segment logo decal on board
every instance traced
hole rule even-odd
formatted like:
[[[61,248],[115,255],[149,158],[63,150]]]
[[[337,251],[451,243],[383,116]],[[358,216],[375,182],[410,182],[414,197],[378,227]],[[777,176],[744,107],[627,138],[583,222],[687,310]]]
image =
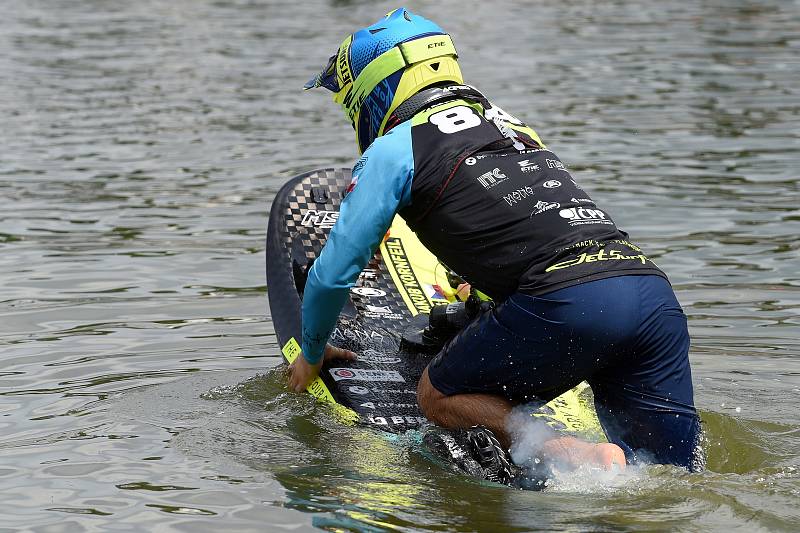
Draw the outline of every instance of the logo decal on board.
[[[402,315],[393,312],[388,305],[382,306],[376,306],[368,304],[366,306],[366,310],[363,315],[368,318],[398,319],[403,319]]]
[[[329,371],[335,381],[348,380],[363,381],[386,382],[405,382],[404,378],[397,371],[391,370],[354,369],[346,368],[331,368]]]
[[[353,328],[347,329],[341,329],[337,326],[331,335],[331,340],[334,341],[350,340],[362,343],[367,343],[379,345],[383,345],[385,337],[382,333],[376,331]]]
[[[360,296],[369,297],[378,297],[385,296],[386,292],[378,288],[372,287],[360,287],[352,287],[351,292]]]
[[[394,416],[388,417],[377,416],[373,417],[369,417],[368,422],[373,425],[378,426],[391,426],[389,425],[399,426],[416,427],[427,422],[426,418],[419,416]]]
[[[436,284],[424,284],[428,297],[433,300],[440,300],[447,301],[447,297],[444,291],[440,285]]]
[[[305,227],[318,227],[324,229],[329,229],[333,227],[337,220],[339,215],[338,211],[312,210],[307,210],[300,224]]]
[[[382,352],[372,349],[366,349],[359,353],[359,360],[377,364],[396,364],[401,362],[401,358],[390,356]]]
[[[402,243],[401,239],[395,237],[386,240],[385,245],[389,262],[401,284],[404,291],[408,297],[406,301],[412,312],[426,314],[430,312],[431,305],[422,286],[412,268]]]

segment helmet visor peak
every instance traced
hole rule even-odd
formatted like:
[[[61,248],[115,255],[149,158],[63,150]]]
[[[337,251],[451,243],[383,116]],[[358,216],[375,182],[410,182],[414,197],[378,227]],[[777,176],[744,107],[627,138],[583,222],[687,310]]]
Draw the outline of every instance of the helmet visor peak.
[[[339,92],[340,88],[336,74],[336,59],[338,54],[334,54],[330,58],[325,68],[320,73],[313,77],[304,85],[304,89],[307,90],[319,87],[324,87],[335,93]]]

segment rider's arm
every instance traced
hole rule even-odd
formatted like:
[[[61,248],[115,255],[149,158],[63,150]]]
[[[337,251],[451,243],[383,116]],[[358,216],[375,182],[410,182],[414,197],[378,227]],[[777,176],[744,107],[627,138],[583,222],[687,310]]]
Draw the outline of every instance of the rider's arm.
[[[413,155],[410,138],[410,124],[401,124],[386,135],[377,139],[357,163],[354,174],[355,186],[342,203],[338,220],[331,231],[323,250],[310,269],[304,291],[302,314],[302,353],[309,363],[314,364],[320,361],[324,348],[353,285],[381,242],[397,211],[410,203],[413,172]]]

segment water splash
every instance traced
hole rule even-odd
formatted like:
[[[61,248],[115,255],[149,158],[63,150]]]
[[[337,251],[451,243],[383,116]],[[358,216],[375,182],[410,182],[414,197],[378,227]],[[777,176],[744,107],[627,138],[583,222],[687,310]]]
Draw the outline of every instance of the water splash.
[[[641,478],[644,471],[641,467],[632,466],[624,467],[614,464],[608,469],[596,464],[586,462],[576,465],[574,460],[555,460],[551,457],[544,458],[545,443],[557,437],[566,436],[553,430],[542,421],[531,416],[529,406],[521,406],[514,409],[509,417],[507,428],[512,440],[510,451],[513,461],[525,471],[524,476],[540,489],[543,485],[545,489],[552,491],[575,492],[607,492],[616,490],[626,485],[633,480]]]
[[[596,465],[584,464],[574,468],[568,468],[563,470],[556,468],[552,468],[552,475],[545,484],[547,491],[578,493],[610,493],[630,489],[632,484],[646,478],[646,470],[644,466],[629,465],[623,469],[614,464],[611,469],[607,470]]]

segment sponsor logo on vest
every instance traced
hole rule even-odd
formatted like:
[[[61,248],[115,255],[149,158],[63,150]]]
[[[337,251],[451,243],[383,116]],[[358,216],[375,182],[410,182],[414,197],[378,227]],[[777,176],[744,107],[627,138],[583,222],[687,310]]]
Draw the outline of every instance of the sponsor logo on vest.
[[[546,188],[556,188],[561,186],[561,182],[557,180],[549,180],[545,182],[544,181],[543,186]]]
[[[347,389],[352,393],[361,395],[365,395],[369,393],[369,389],[365,387],[359,386],[351,386]]]
[[[590,254],[584,252],[576,257],[554,264],[547,268],[544,272],[550,272],[556,270],[568,268],[582,264],[587,263],[607,261],[639,261],[643,265],[650,261],[645,255],[641,253],[636,255],[626,255],[620,251],[611,249],[611,250],[602,249],[598,252]]]
[[[522,126],[523,122],[503,110],[497,106],[492,104],[485,110],[484,115],[487,120],[493,121],[497,119],[513,124]]]
[[[534,195],[534,191],[532,187],[526,186],[503,196],[503,199],[507,202],[510,207],[522,200]]]
[[[380,370],[366,369],[344,368],[331,368],[329,371],[335,381],[348,380],[364,381],[399,382],[405,382],[404,378],[396,370]]]
[[[546,162],[548,166],[548,168],[554,168],[564,170],[566,170],[564,164],[560,161],[558,160],[546,159]]]
[[[469,157],[465,159],[464,163],[469,166],[472,166],[476,164],[477,160],[475,157]]]
[[[540,166],[534,163],[527,159],[517,162],[520,167],[521,171],[524,173],[540,170]]]
[[[578,207],[574,207],[572,208],[566,208],[559,211],[559,216],[569,221],[570,225],[597,224],[613,224],[613,221],[607,219],[605,213],[598,209]]]
[[[378,297],[385,296],[386,292],[378,288],[370,287],[365,287],[355,287],[351,289],[351,292],[360,296],[369,297]]]
[[[509,127],[499,113],[495,113],[490,120],[488,116],[485,117],[488,119],[494,124],[503,136],[513,141],[514,148],[521,152],[525,150],[526,146],[518,140],[518,136],[515,130]]]
[[[501,172],[499,168],[494,168],[494,169],[479,176],[477,179],[486,190],[490,189],[507,179],[507,176]]]
[[[431,305],[422,286],[411,267],[410,263],[404,250],[402,242],[399,238],[389,238],[385,244],[389,257],[389,261],[393,268],[415,310],[419,313],[426,314],[430,312]]]
[[[577,198],[573,197],[572,199],[571,197],[571,201],[577,204],[581,204],[585,203],[589,204],[594,205],[594,201],[588,198]]]
[[[535,211],[534,210],[533,215],[537,215],[549,210],[559,208],[560,204],[556,202],[550,202],[538,201],[534,207]]]
[[[339,215],[339,213],[335,211],[315,210],[307,210],[300,224],[305,227],[317,227],[325,229],[329,229],[333,227]]]

